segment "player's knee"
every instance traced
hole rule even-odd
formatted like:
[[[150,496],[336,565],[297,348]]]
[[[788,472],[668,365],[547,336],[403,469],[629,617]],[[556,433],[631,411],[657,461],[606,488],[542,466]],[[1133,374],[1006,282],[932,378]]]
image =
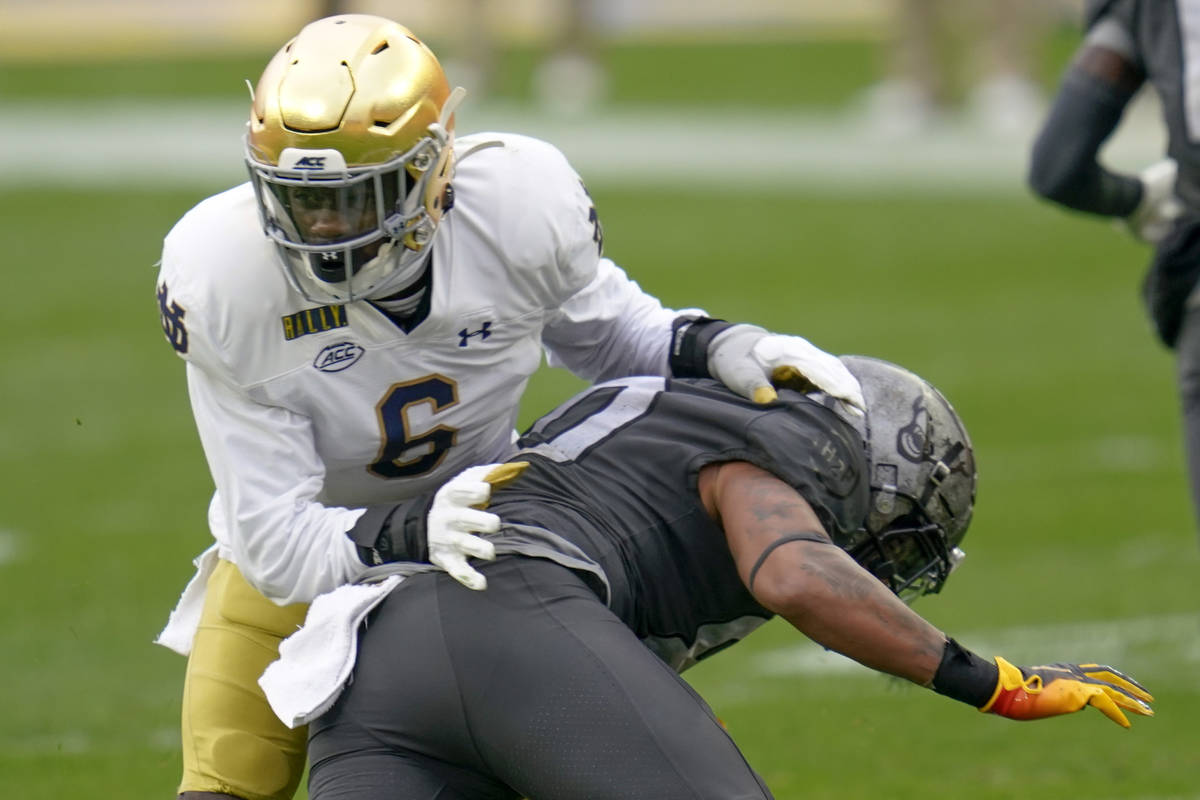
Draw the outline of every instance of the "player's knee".
[[[180,797],[184,800],[211,800],[230,797],[240,800],[290,800],[298,787],[304,766],[304,750],[288,742],[282,742],[241,730],[223,731],[210,739],[199,754],[198,763],[186,770]],[[203,791],[183,787],[204,787]]]

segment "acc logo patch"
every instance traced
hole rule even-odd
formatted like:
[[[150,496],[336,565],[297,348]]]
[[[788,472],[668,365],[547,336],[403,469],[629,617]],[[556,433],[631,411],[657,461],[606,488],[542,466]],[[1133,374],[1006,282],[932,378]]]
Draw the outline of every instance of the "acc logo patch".
[[[324,372],[337,372],[347,369],[359,360],[365,353],[364,348],[353,342],[346,341],[327,346],[314,358],[313,366],[317,369]]]
[[[305,156],[296,161],[292,166],[297,169],[324,170],[326,157],[322,156]]]

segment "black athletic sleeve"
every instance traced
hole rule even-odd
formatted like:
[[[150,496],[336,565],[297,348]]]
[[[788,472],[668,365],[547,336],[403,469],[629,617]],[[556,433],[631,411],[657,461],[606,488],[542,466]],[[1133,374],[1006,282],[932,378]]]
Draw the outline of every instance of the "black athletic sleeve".
[[[1137,89],[1136,85],[1111,83],[1087,68],[1087,47],[1067,72],[1033,148],[1028,177],[1030,188],[1041,197],[1078,211],[1114,217],[1128,216],[1135,210],[1142,197],[1141,181],[1136,177],[1112,172],[1100,165],[1097,159],[1100,148],[1116,128],[1128,103]]]

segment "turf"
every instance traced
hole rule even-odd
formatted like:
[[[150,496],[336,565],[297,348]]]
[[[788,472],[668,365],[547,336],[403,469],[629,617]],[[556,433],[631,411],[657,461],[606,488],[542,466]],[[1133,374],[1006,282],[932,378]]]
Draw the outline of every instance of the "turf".
[[[1065,214],[1019,194],[930,196],[897,191],[830,197],[803,190],[726,194],[623,188],[589,180],[605,225],[609,254],[668,305],[703,305],[715,314],[805,335],[829,350],[874,354],[901,362],[936,382],[958,408],[974,436],[981,478],[976,520],[966,541],[968,560],[943,593],[918,608],[968,645],[1018,661],[1112,659],[1154,690],[1160,715],[1123,732],[1094,711],[1033,725],[1002,721],[875,674],[831,668],[796,634],[776,623],[688,673],[779,797],[1171,798],[1196,797],[1199,631],[1194,587],[1200,560],[1185,484],[1170,355],[1153,340],[1136,298],[1146,251],[1103,223]],[[98,795],[115,799],[169,796],[178,772],[177,706],[183,660],[149,644],[189,574],[188,559],[207,544],[204,517],[210,484],[187,406],[181,364],[159,335],[153,287],[159,241],[173,220],[202,195],[196,191],[52,191],[0,187],[0,231],[7,277],[0,359],[6,370],[0,456],[0,783],[6,795],[31,800]],[[521,413],[526,423],[579,385],[569,376],[546,372],[535,378]]]
[[[1169,359],[1148,334],[1134,292],[1144,252],[1107,228],[1039,206],[1026,198],[818,197],[788,192],[719,198],[595,189],[613,255],[664,301],[802,333],[829,349],[877,354],[907,364],[941,385],[972,429],[981,472],[978,514],[967,541],[968,561],[943,595],[921,604],[931,619],[968,641],[1016,626],[1124,621],[1193,611],[1197,552],[1185,499]],[[0,566],[0,708],[0,774],[25,799],[73,796],[106,785],[108,797],[145,797],[169,787],[175,776],[175,715],[182,660],[148,644],[188,573],[187,559],[206,544],[203,519],[209,483],[187,408],[180,364],[158,334],[152,290],[158,236],[192,200],[193,193],[0,193],[0,216],[25,221],[7,249],[16,280],[38,291],[10,292],[6,312],[11,334],[0,345],[8,375],[4,421],[2,528],[16,539],[13,559]],[[1200,704],[1194,686],[1195,643],[1149,639],[1144,648],[1120,650],[1121,663],[1157,692],[1161,714],[1124,733],[1094,713],[1036,725],[1006,723],[870,674],[778,675],[763,668],[763,657],[800,639],[782,626],[773,626],[689,674],[781,797],[908,797],[968,785],[978,797],[1165,796],[1186,794],[1200,765],[1191,732]],[[536,379],[522,414],[526,421],[573,389],[574,380],[545,374]],[[721,213],[737,237],[697,236],[697,221]],[[1089,651],[1047,647],[1011,658],[1088,659]]]

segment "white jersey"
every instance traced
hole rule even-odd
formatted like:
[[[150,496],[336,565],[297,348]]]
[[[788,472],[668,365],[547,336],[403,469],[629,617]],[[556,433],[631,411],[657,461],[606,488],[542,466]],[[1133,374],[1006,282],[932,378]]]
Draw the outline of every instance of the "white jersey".
[[[463,157],[454,177],[455,203],[442,222],[432,248],[431,284],[418,323],[407,331],[369,302],[317,307],[292,289],[279,265],[274,247],[262,232],[249,183],[205,200],[183,217],[166,238],[158,287],[165,334],[186,363],[189,392],[203,447],[216,487],[208,519],[221,556],[234,562],[252,584],[278,603],[306,601],[354,578],[365,568],[346,534],[369,504],[401,501],[436,486],[469,465],[501,460],[510,454],[519,399],[545,348],[550,361],[592,381],[637,374],[666,374],[670,327],[678,312],[664,308],[600,253],[601,233],[590,197],[562,154],[544,142],[507,133],[459,138],[458,153],[488,140],[500,143]]]

